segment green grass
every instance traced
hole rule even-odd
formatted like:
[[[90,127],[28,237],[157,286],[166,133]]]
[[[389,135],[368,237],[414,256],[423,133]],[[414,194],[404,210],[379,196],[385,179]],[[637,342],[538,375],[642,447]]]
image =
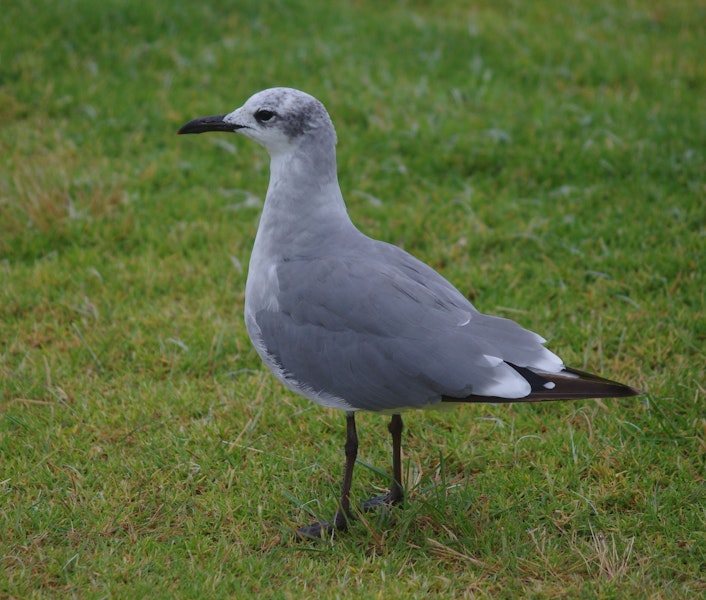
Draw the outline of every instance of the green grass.
[[[706,323],[706,61],[706,7],[690,0],[609,2],[354,2],[180,2],[8,0],[0,30],[0,597],[209,597],[344,598],[477,597],[693,598],[705,593]],[[566,362],[649,390],[643,398],[527,406],[471,406],[452,412],[407,414],[404,444],[407,507],[368,516],[331,543],[296,544],[287,529],[333,513],[343,464],[344,417],[291,395],[264,371],[247,338],[242,319],[245,270],[260,210],[269,165],[264,151],[246,139],[219,135],[178,138],[174,131],[191,117],[230,111],[259,89],[276,85],[303,88],[326,103],[338,130],[340,179],[352,218],[366,233],[403,246],[444,273],[484,311],[511,317],[544,335]],[[362,447],[352,493],[360,500],[388,483],[373,468],[389,471],[386,418],[365,414],[358,420]]]

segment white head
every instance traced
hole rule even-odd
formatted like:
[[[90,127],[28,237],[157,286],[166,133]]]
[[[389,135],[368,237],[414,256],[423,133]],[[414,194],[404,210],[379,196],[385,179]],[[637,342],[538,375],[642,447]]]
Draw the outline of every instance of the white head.
[[[228,114],[197,118],[187,123],[179,130],[180,134],[214,131],[236,132],[252,139],[264,146],[271,156],[288,153],[303,145],[313,144],[326,147],[333,147],[336,143],[336,134],[330,118],[323,104],[310,95],[292,88],[271,88],[255,94],[241,107]]]

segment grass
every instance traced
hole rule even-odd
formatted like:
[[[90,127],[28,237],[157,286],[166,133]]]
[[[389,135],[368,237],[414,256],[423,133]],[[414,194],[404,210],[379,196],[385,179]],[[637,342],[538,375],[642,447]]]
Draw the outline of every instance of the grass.
[[[0,597],[326,597],[348,598],[477,597],[694,598],[706,592],[705,483],[706,192],[704,151],[706,102],[706,8],[688,0],[609,2],[368,2],[172,2],[8,1],[0,27]],[[566,362],[649,390],[643,398],[530,406],[475,406],[450,412],[407,415],[403,466],[411,502],[402,509],[368,515],[331,544],[296,544],[287,528],[333,514],[342,465],[343,417],[291,395],[263,370],[241,322],[245,271],[269,172],[265,152],[245,139],[224,136],[176,138],[176,128],[191,117],[229,111],[260,88],[291,84],[324,100],[338,129],[340,179],[351,215],[366,233],[401,245],[443,272],[484,311],[511,317],[544,335]],[[390,450],[382,417],[365,414],[359,421],[362,448],[353,491],[358,500],[386,484]]]

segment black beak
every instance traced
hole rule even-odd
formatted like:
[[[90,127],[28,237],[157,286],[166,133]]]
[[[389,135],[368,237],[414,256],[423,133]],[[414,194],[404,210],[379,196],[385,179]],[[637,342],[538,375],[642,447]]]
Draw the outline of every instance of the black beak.
[[[213,131],[233,132],[245,126],[224,122],[225,115],[216,115],[212,116],[200,117],[192,120],[183,125],[178,131],[178,134],[194,134]]]

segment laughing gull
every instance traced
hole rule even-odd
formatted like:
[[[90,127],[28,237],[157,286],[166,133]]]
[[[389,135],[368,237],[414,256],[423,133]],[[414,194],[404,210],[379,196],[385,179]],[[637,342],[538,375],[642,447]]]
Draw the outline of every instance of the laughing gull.
[[[297,530],[300,537],[315,538],[346,527],[354,517],[349,498],[358,445],[354,414],[361,409],[391,415],[389,426],[393,449],[393,474],[390,492],[364,502],[363,509],[402,503],[404,496],[401,473],[402,411],[451,403],[495,403],[632,396],[641,393],[634,388],[565,366],[561,359],[544,346],[545,339],[510,320],[480,313],[455,287],[433,269],[396,246],[365,236],[350,221],[337,179],[335,129],[325,107],[312,96],[291,88],[275,88],[256,93],[241,107],[228,114],[194,119],[179,129],[180,134],[216,131],[239,133],[260,143],[270,154],[270,181],[249,265],[245,297],[245,324],[254,346],[264,363],[286,387],[318,404],[345,411],[347,426],[344,474],[339,507],[332,522],[320,521]]]

